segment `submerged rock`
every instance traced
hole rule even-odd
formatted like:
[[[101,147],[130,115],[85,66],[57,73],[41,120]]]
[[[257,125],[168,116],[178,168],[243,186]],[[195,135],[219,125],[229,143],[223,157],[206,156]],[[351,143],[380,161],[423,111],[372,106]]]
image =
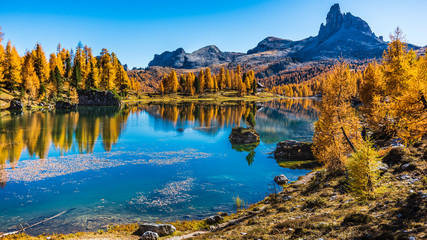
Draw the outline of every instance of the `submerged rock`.
[[[79,100],[79,106],[122,106],[122,102],[119,96],[115,95],[114,93],[110,91],[90,90],[81,90],[78,92]]]
[[[218,215],[213,215],[215,216],[211,216],[205,219],[206,223],[209,224],[216,224],[225,219],[222,216]]]
[[[10,107],[7,109],[17,111],[22,111],[23,107],[22,103],[19,100],[15,99],[10,102]]]
[[[55,104],[55,108],[58,109],[70,110],[74,110],[77,109],[77,104],[74,104],[70,102],[64,101],[57,101]]]
[[[285,184],[286,184],[290,181],[289,180],[286,176],[282,174],[282,175],[275,176],[274,179],[275,182],[280,185]]]
[[[229,137],[231,143],[234,144],[247,144],[256,143],[260,141],[260,139],[259,135],[255,130],[250,128],[234,127]]]
[[[157,240],[159,237],[159,235],[155,232],[150,231],[146,231],[141,237],[140,239],[143,240]]]
[[[160,237],[165,236],[172,234],[176,231],[176,229],[173,225],[169,224],[156,224],[147,223],[143,224],[140,224],[139,229],[140,232],[144,233],[148,231],[154,232],[158,234]]]
[[[290,140],[284,140],[286,141],[279,142],[276,147],[276,150],[274,151],[274,155],[276,159],[295,160],[313,160],[315,159],[311,149],[312,145],[312,143],[301,142]]]

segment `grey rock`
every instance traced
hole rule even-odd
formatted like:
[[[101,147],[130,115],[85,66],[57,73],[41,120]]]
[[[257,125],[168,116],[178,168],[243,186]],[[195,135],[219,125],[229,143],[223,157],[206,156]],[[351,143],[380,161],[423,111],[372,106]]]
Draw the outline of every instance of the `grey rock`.
[[[382,162],[392,166],[393,165],[400,163],[404,160],[405,154],[406,156],[407,150],[403,147],[394,147],[383,157]]]
[[[407,164],[402,164],[400,167],[401,170],[404,171],[412,171],[416,169],[418,167],[415,164],[411,163],[405,163]]]
[[[154,232],[158,234],[160,237],[165,236],[172,234],[176,231],[176,229],[173,225],[169,224],[155,224],[148,223],[144,224],[140,224],[139,229],[140,232],[144,233],[148,231]]]
[[[19,100],[15,99],[11,101],[10,104],[9,108],[7,109],[17,111],[22,111],[23,107],[23,105]]]
[[[274,179],[275,182],[280,185],[285,184],[289,182],[289,180],[286,176],[282,174],[282,175],[275,176]]]
[[[254,130],[249,128],[235,127],[234,127],[229,137],[230,142],[233,144],[246,144],[257,143],[260,141],[260,137],[258,133]]]
[[[121,99],[112,92],[111,91],[89,90],[79,90],[78,93],[79,101],[78,105],[81,106],[114,106],[121,107],[122,103]]]
[[[401,178],[399,179],[404,180],[412,178],[408,175],[406,174],[405,174],[399,177]]]
[[[140,239],[143,240],[157,240],[159,237],[159,235],[155,232],[150,231],[146,231],[141,237]]]
[[[70,102],[64,101],[57,101],[55,104],[55,109],[68,110],[73,110],[77,109],[77,104],[74,104]]]
[[[293,196],[285,196],[284,195],[283,200],[287,201],[293,198],[291,197]]]
[[[229,215],[229,214],[225,212],[221,212],[217,214],[220,216],[225,217]]]
[[[386,165],[388,164],[383,163],[379,163],[378,166],[378,170],[384,172],[385,172],[390,168]]]
[[[211,216],[205,219],[206,223],[209,224],[216,224],[225,219],[222,216],[218,215],[213,215],[215,216]]]
[[[274,155],[276,159],[294,160],[314,160],[314,156],[311,149],[312,145],[312,143],[299,142],[298,141],[290,140],[286,140],[278,143],[274,152]]]

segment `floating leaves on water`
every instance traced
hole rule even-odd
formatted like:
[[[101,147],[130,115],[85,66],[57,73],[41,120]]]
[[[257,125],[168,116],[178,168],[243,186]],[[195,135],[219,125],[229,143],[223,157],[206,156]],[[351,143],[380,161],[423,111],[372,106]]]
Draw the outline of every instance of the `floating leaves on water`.
[[[195,178],[190,178],[180,181],[176,181],[167,183],[162,189],[155,189],[151,194],[150,192],[148,197],[139,192],[139,196],[135,198],[128,202],[131,205],[139,205],[143,207],[155,208],[164,207],[175,204],[189,201],[192,197],[187,192],[191,190],[194,185]]]
[[[84,171],[104,169],[133,164],[146,164],[158,166],[170,165],[185,162],[192,159],[206,158],[212,155],[207,153],[199,152],[195,149],[188,149],[177,151],[149,152],[141,150],[135,151],[120,151],[108,153],[82,154],[76,154],[57,157],[53,157],[41,160],[28,160],[20,161],[17,167],[13,169],[8,167],[4,173],[10,182],[32,182],[54,177],[61,176]]]

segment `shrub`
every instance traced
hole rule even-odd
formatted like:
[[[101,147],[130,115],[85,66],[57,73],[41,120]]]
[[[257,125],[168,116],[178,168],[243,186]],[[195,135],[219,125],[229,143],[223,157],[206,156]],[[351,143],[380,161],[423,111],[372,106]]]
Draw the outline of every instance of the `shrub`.
[[[236,208],[236,209],[240,209],[240,208],[244,207],[245,203],[239,196],[235,196],[237,197],[233,197],[233,200],[235,204]]]
[[[379,155],[377,151],[372,147],[372,143],[369,141],[361,143],[359,147],[356,152],[352,154],[347,165],[347,168],[349,172],[349,186],[352,192],[353,192],[358,196],[363,199],[365,199],[373,196],[375,189],[375,183],[378,177],[378,167]]]

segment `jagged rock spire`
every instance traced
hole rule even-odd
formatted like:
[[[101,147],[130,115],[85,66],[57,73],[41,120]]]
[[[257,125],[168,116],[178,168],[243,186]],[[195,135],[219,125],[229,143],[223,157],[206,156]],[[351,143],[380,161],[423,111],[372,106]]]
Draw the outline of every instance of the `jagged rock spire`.
[[[318,35],[320,39],[324,39],[329,37],[335,33],[342,27],[343,23],[343,15],[340,10],[340,7],[338,3],[336,3],[331,7],[326,19],[326,24],[325,26],[322,22]]]

